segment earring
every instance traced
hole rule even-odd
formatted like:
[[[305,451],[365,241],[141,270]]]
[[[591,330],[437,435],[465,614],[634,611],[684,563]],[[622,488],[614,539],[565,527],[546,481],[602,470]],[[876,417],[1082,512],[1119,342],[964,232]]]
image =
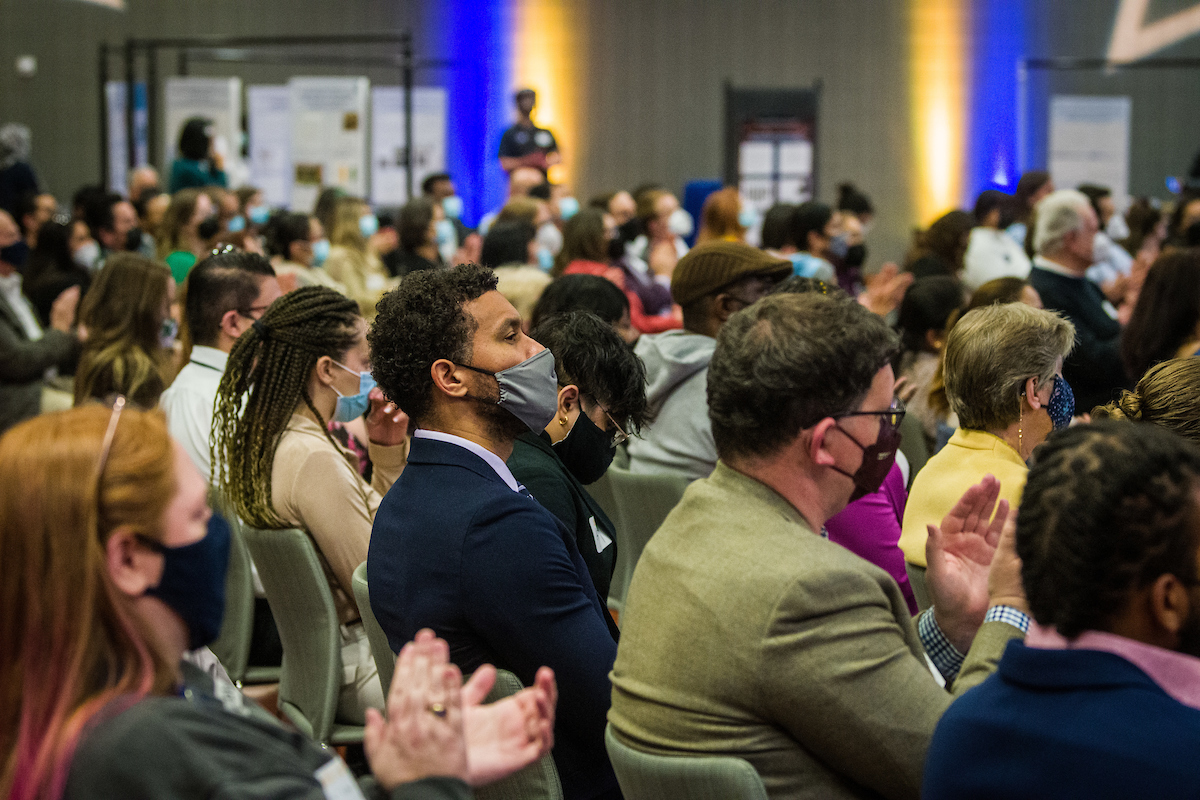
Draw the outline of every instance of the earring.
[[[1024,459],[1023,448],[1023,409],[1019,409],[1018,443],[1018,452],[1022,459]]]
[[[567,417],[563,416],[565,417],[560,417],[558,421],[560,425],[565,427],[568,423]]]

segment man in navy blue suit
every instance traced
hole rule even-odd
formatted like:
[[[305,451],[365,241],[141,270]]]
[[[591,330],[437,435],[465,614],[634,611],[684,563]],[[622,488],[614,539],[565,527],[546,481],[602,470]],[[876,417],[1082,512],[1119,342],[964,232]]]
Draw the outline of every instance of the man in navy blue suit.
[[[995,674],[953,703],[938,724],[928,752],[922,792],[923,798],[1004,798],[1195,797],[1200,786],[1200,581],[1200,449],[1162,428],[1141,423],[1111,422],[1072,428],[1052,436],[1036,453],[1020,506],[1015,537],[1028,604],[1036,621],[1024,643],[1010,642]]]
[[[450,643],[451,659],[467,674],[486,662],[511,671],[529,686],[541,664],[554,669],[559,689],[554,757],[566,798],[621,797],[602,741],[611,691],[608,675],[616,655],[616,628],[595,591],[573,534],[526,492],[505,465],[517,436],[527,430],[541,431],[554,415],[558,393],[552,354],[522,332],[520,315],[497,290],[492,271],[472,264],[413,274],[381,300],[369,339],[375,378],[387,397],[406,412],[416,428],[406,468],[382,502],[375,518],[368,558],[371,606],[395,651],[426,626]]]

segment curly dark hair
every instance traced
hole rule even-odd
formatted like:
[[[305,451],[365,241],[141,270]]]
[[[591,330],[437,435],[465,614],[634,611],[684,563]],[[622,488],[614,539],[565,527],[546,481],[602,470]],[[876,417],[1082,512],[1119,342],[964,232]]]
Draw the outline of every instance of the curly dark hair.
[[[1159,426],[1106,420],[1053,434],[1037,451],[1024,491],[1017,523],[1016,544],[1022,563],[1022,577],[1031,612],[1040,625],[1054,625],[1063,636],[1072,638],[1087,630],[1105,630],[1127,602],[1131,591],[1145,587],[1164,574],[1172,574],[1187,582],[1196,578],[1196,510],[1193,494],[1200,471],[1200,449]]]
[[[468,262],[443,270],[430,270],[409,274],[399,287],[385,294],[377,306],[377,316],[368,335],[374,377],[387,398],[405,411],[417,427],[430,410],[433,388],[431,367],[438,359],[448,359],[458,363],[469,363],[472,352],[471,340],[476,327],[474,319],[462,309],[463,304],[497,288],[497,278],[491,270]]]
[[[593,314],[582,310],[546,317],[531,333],[532,337],[553,353],[559,386],[573,385],[600,404],[621,426],[627,434],[637,433],[647,421],[646,374],[643,362],[613,329],[611,325]]]
[[[799,432],[832,415],[852,410],[864,398],[877,372],[889,363],[898,349],[898,338],[882,319],[848,297],[810,292],[771,295],[733,315],[720,330],[708,374],[707,397],[715,444],[721,459],[733,456],[769,456],[796,437]]]
[[[242,520],[257,528],[289,527],[274,510],[271,489],[275,451],[292,415],[302,401],[313,414],[332,443],[326,421],[316,409],[308,392],[308,381],[319,359],[324,355],[340,361],[358,340],[360,316],[357,303],[326,287],[303,287],[280,298],[235,342],[217,393],[212,428],[213,484],[221,489]]]

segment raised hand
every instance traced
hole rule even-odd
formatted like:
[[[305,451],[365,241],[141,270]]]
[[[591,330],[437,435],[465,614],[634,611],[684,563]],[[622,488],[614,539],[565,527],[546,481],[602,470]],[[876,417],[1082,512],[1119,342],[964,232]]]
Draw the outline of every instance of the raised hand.
[[[462,690],[464,721],[468,760],[468,783],[473,786],[481,786],[504,777],[534,762],[552,748],[557,691],[553,671],[543,666],[537,673],[534,686],[492,704],[484,705],[482,701],[495,683],[496,670],[490,665],[484,665],[475,672]]]
[[[864,276],[865,289],[858,297],[858,302],[877,315],[884,316],[899,307],[908,288],[914,280],[914,274],[901,272],[896,263],[888,262],[883,265],[878,272],[873,275]]]
[[[431,630],[424,629],[400,651],[387,700],[387,720],[376,709],[368,709],[364,734],[364,748],[373,772],[381,786],[389,792],[399,784],[435,776],[467,778],[467,755],[463,726],[461,673],[449,660],[449,648],[445,641],[436,638]]]
[[[386,399],[381,389],[375,387],[369,394],[370,405],[365,424],[369,440],[375,444],[387,446],[402,444],[405,440],[408,433],[409,418],[402,410]]]
[[[1008,501],[999,499],[1000,483],[993,475],[986,475],[980,483],[969,488],[942,521],[941,526],[929,525],[926,549],[928,570],[927,581],[938,625],[959,651],[965,653],[969,648],[989,606],[988,576],[1009,512]]]

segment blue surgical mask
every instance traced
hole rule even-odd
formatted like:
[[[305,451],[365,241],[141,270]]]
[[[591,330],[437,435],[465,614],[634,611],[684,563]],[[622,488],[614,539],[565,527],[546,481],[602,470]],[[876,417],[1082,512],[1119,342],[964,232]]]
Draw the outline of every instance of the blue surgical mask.
[[[830,240],[829,253],[833,258],[840,259],[845,257],[849,249],[848,236],[843,233],[835,236]]]
[[[330,252],[331,246],[329,240],[324,238],[312,243],[313,259],[311,266],[318,267],[322,265],[328,257]]]
[[[161,554],[164,560],[162,576],[157,586],[147,590],[147,594],[157,597],[178,614],[187,626],[190,650],[208,645],[215,640],[220,632],[225,608],[225,586],[230,550],[230,531],[228,523],[216,513],[210,517],[206,536],[198,542],[178,547],[168,547],[156,540],[139,535],[138,539],[151,549]]]
[[[333,387],[334,391],[338,394],[333,419],[338,422],[346,423],[363,416],[370,406],[369,393],[377,385],[370,372],[358,372],[347,367],[339,362],[333,361],[337,366],[348,372],[359,375],[359,392],[354,395],[344,396]]]
[[[1066,380],[1060,375],[1056,375],[1054,379],[1054,387],[1047,404],[1047,412],[1052,422],[1054,430],[1060,430],[1069,426],[1074,415],[1075,407],[1075,400],[1072,388]]]
[[[579,201],[573,197],[564,197],[559,200],[559,207],[560,217],[564,222],[573,217],[579,211],[580,207]]]
[[[449,217],[455,219],[461,218],[464,208],[464,204],[462,198],[456,195],[452,195],[442,199],[442,205],[444,213]]]
[[[360,232],[365,238],[369,238],[378,232],[379,226],[378,218],[373,214],[364,214],[359,219],[359,226]]]
[[[738,224],[742,227],[748,229],[754,228],[758,223],[758,212],[752,207],[743,205],[740,210],[738,216]]]
[[[557,411],[558,384],[553,355],[548,349],[544,349],[519,364],[498,372],[492,372],[468,365],[460,365],[465,368],[483,374],[493,376],[499,385],[499,398],[497,405],[507,410],[535,433],[541,433],[553,419]]]
[[[248,209],[248,215],[251,222],[257,226],[261,226],[267,223],[270,217],[270,207],[264,204],[259,204]]]
[[[538,267],[544,272],[550,272],[554,265],[554,257],[550,250],[545,247],[539,247],[537,251]]]
[[[246,219],[241,215],[237,215],[230,219],[227,225],[227,231],[231,233],[235,233],[243,231],[246,226]]]
[[[453,241],[456,232],[453,223],[450,219],[441,219],[435,223],[437,245],[441,246],[445,245]]]

